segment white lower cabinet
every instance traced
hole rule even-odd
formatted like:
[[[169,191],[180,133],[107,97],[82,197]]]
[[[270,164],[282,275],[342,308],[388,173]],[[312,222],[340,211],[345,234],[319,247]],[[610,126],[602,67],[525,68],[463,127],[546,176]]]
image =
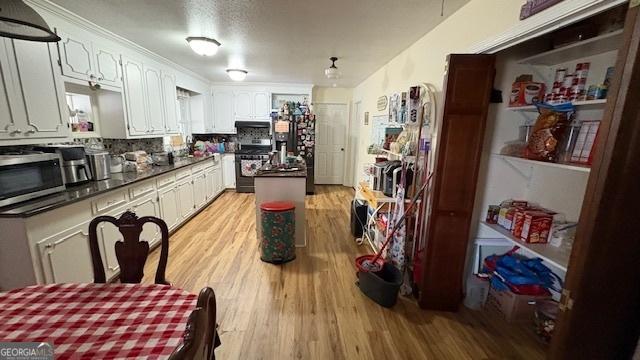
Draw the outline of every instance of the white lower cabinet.
[[[192,180],[188,178],[188,180],[178,184],[177,186],[178,196],[178,209],[180,214],[181,220],[186,220],[195,210],[195,203],[193,189],[194,188]]]
[[[88,230],[89,224],[94,217],[101,215],[108,215],[118,218],[127,210],[133,211],[138,217],[149,216],[159,217],[165,221],[170,230],[175,229],[190,218],[194,213],[203,208],[223,191],[222,167],[211,160],[206,160],[124,188],[116,189],[100,196],[74,203],[28,218],[11,220],[11,228],[23,228],[24,232],[17,231],[6,234],[0,232],[0,248],[9,241],[18,241],[19,238],[28,243],[30,247],[10,248],[18,262],[31,259],[24,275],[8,284],[0,276],[0,289],[8,289],[42,283],[62,283],[69,282],[82,283],[93,282],[93,270],[90,251]],[[115,254],[115,243],[124,239],[117,226],[104,222],[98,225],[97,238],[107,279],[115,277],[121,271]],[[158,244],[161,239],[161,232],[159,227],[151,222],[143,226],[141,239],[149,242],[151,246]],[[17,264],[9,262],[0,262],[0,272],[10,272]]]
[[[160,205],[161,213],[161,217],[167,224],[170,231],[177,227],[181,220],[181,216],[178,207],[178,189],[174,186],[170,186],[169,188],[158,190],[158,196]]]
[[[208,199],[207,197],[206,184],[206,180],[205,171],[200,172],[193,175],[193,187],[195,207],[198,209],[206,205]]]
[[[37,243],[37,247],[43,269],[44,279],[46,283],[84,283],[93,281],[93,271],[89,246],[88,222],[65,231],[51,236],[42,240]]]
[[[236,173],[235,164],[235,154],[223,154],[222,159],[222,171],[224,182],[224,187],[228,189],[232,189],[236,187],[236,178],[235,171]]]

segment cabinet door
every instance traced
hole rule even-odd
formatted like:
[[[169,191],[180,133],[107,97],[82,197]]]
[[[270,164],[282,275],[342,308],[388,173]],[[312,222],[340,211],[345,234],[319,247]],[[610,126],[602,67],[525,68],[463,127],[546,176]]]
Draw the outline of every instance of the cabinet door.
[[[151,196],[135,205],[130,209],[140,217],[149,216],[160,218],[161,217],[160,206],[155,193]],[[140,239],[149,242],[150,246],[157,244],[160,240],[161,236],[160,228],[156,225],[152,223],[147,223],[143,226],[143,230],[140,236]]]
[[[0,139],[9,139],[22,138],[22,135],[16,132],[18,126],[16,116],[12,111],[10,107],[11,102],[10,98],[15,98],[19,93],[19,85],[13,81],[11,61],[11,44],[10,40],[0,41]]]
[[[253,95],[253,116],[255,120],[270,120],[271,108],[271,103],[270,94],[266,92],[254,92]]]
[[[216,168],[214,172],[215,174],[215,194],[217,195],[224,191],[224,182],[222,174],[222,167],[218,168]]]
[[[127,113],[129,135],[142,135],[146,134],[148,130],[145,100],[144,77],[144,73],[142,63],[122,56],[123,79],[125,102]]]
[[[22,133],[24,138],[56,138],[69,136],[69,118],[66,103],[64,86],[57,61],[57,55],[53,44],[19,40],[12,40],[16,68],[21,90],[22,100],[20,106],[12,106],[12,111],[22,111],[26,121]]]
[[[162,71],[162,81],[165,121],[165,132],[169,134],[175,134],[179,133],[177,110],[177,103],[176,80],[175,76],[176,75]]]
[[[213,116],[215,132],[220,133],[235,133],[234,99],[233,91],[226,89],[214,89],[213,94]]]
[[[224,186],[226,188],[236,188],[235,163],[235,157],[232,155],[224,155],[223,158],[223,167],[222,172],[223,170]]]
[[[84,283],[93,282],[93,269],[89,247],[88,222],[78,226],[40,241],[37,245],[40,256],[46,283]]]
[[[252,93],[248,91],[236,91],[234,94],[234,104],[235,118],[241,120],[251,120],[253,112],[253,107],[252,105],[253,101],[252,97]]]
[[[163,91],[161,74],[160,70],[148,66],[144,66],[145,83],[147,112],[148,118],[149,133],[156,134],[164,134],[164,116]]]
[[[191,180],[190,180],[177,185],[178,194],[178,200],[180,216],[182,220],[186,219],[193,213],[195,206],[194,196],[193,189],[193,184]]]
[[[207,201],[208,201],[214,198],[217,194],[217,189],[216,178],[215,169],[210,169],[205,172],[206,188],[206,195]]]
[[[207,189],[205,173],[201,172],[194,175],[193,178],[193,189],[195,205],[195,208],[198,209],[202,208],[207,202]]]
[[[93,52],[91,41],[83,37],[61,31],[57,31],[61,39],[58,43],[62,74],[69,77],[82,80],[90,80],[91,75],[94,75]]]
[[[97,77],[97,81],[101,84],[119,88],[122,87],[122,76],[119,62],[119,58],[116,52],[107,48],[101,46],[100,44],[94,43],[93,47],[95,55],[94,57],[95,61],[95,76]]]
[[[178,189],[175,187],[170,187],[170,188],[159,191],[159,198],[161,214],[161,218],[167,223],[169,230],[173,230],[180,222],[181,218],[179,209],[178,196]]]

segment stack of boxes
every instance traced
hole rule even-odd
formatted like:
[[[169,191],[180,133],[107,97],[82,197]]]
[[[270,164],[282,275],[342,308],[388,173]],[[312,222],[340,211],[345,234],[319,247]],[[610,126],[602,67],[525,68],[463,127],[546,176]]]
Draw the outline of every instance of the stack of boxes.
[[[513,236],[527,243],[547,243],[553,222],[554,218],[557,213],[528,202],[519,200],[507,200],[501,204],[497,219],[497,224],[510,231]],[[494,223],[495,217],[487,216],[487,222]]]

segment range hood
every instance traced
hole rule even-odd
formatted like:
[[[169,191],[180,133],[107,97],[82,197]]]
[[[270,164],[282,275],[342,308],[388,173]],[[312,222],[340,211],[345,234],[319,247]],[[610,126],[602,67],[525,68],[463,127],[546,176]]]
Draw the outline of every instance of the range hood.
[[[239,129],[242,128],[270,128],[271,126],[271,122],[269,121],[236,121],[235,123],[235,127]]]

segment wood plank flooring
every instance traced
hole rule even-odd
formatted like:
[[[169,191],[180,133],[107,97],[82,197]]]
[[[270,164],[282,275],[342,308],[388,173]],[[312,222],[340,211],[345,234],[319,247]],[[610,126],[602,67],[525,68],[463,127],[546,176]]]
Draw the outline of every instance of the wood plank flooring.
[[[544,349],[527,327],[510,325],[500,319],[462,307],[458,314],[420,310],[412,298],[401,298],[393,309],[382,308],[362,294],[355,284],[354,257],[370,252],[369,247],[355,245],[349,229],[349,213],[353,190],[342,186],[316,186],[317,194],[306,198],[308,248],[297,248],[297,260],[280,266],[260,262],[255,229],[255,208],[253,194],[241,194],[228,191],[179,230],[171,237],[167,277],[174,285],[196,293],[203,287],[210,286],[215,290],[218,303],[218,320],[222,345],[215,353],[219,359],[544,359]],[[147,260],[145,282],[152,282],[159,253],[156,249]]]

